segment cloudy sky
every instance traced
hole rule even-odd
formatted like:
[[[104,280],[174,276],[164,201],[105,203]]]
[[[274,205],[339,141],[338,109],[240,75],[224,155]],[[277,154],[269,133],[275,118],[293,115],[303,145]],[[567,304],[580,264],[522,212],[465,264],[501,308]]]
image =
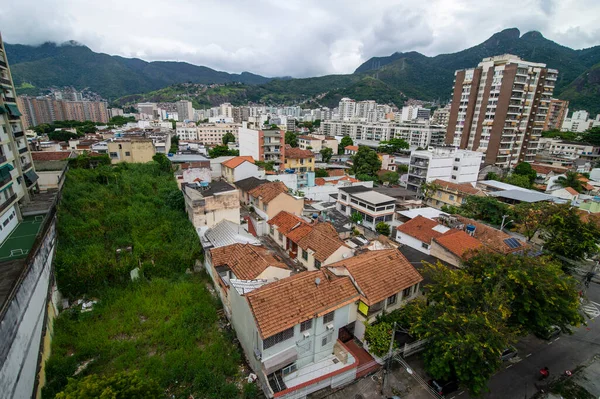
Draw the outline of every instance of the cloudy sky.
[[[518,27],[522,34],[530,30],[538,30],[548,38],[573,48],[583,48],[600,44],[600,27],[597,22],[600,11],[600,1],[596,0],[362,0],[252,0],[5,0],[0,10],[0,29],[5,41],[10,43],[37,44],[47,41],[63,42],[74,39],[95,51],[150,60],[179,60],[230,72],[250,71],[268,76],[286,76],[302,77],[338,73],[349,73],[370,57],[388,55],[396,51],[418,51],[428,55],[457,51],[480,43],[496,32],[509,27]]]

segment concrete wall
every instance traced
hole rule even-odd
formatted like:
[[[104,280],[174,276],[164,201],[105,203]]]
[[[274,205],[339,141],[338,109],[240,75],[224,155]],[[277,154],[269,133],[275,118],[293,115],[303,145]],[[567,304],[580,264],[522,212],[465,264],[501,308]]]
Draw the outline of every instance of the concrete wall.
[[[301,217],[304,206],[304,198],[296,198],[286,193],[282,193],[267,204],[267,210],[265,211],[267,215],[267,220],[275,216],[280,212],[284,210]],[[260,204],[260,209],[263,210],[262,205],[263,207],[262,200]]]
[[[298,175],[294,174],[279,174],[277,175],[267,175],[266,174],[265,179],[271,181],[280,181],[284,183],[289,189],[294,190],[294,191],[298,189]]]
[[[23,274],[17,289],[2,310],[0,328],[0,380],[0,398],[31,398],[33,394],[36,380],[40,347],[47,306],[47,299],[52,273],[51,266],[55,248],[56,234],[56,220],[52,219],[36,251],[28,257],[28,270]]]
[[[210,182],[212,179],[211,172],[211,168],[191,168],[183,170],[183,182],[187,183],[191,183],[198,179],[202,181],[206,181]]]
[[[413,237],[401,232],[396,229],[396,238],[395,236],[396,241],[400,243],[408,246],[425,254],[430,255],[430,250],[428,247],[427,249],[422,246],[423,242]]]
[[[37,182],[41,191],[45,191],[49,189],[56,189],[58,188],[61,176],[63,173],[63,171],[36,171],[39,177]]]
[[[456,267],[459,267],[461,263],[461,259],[440,245],[434,240],[432,240],[432,244],[430,248],[430,254],[435,257],[441,260]]]
[[[264,171],[260,170],[256,165],[246,161],[241,164],[236,168],[234,169],[233,178],[233,183],[250,177],[255,177],[261,179],[264,177]]]
[[[251,129],[244,127],[240,127],[238,131],[239,143],[239,156],[252,156],[256,160],[260,160],[259,149],[259,131]]]
[[[8,209],[0,218],[0,242],[4,242],[5,239],[10,235],[17,225],[18,223],[17,209],[16,208],[17,205],[15,204]],[[4,223],[8,223],[5,226]]]

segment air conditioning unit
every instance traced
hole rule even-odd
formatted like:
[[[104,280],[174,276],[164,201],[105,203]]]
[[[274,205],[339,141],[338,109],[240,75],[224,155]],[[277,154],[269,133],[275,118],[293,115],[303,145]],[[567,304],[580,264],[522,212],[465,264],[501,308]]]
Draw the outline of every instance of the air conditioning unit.
[[[326,328],[328,331],[332,331],[334,328],[333,324],[328,324],[326,327]]]
[[[302,333],[304,334],[303,335],[305,339],[309,338],[310,336],[310,332],[306,331]]]

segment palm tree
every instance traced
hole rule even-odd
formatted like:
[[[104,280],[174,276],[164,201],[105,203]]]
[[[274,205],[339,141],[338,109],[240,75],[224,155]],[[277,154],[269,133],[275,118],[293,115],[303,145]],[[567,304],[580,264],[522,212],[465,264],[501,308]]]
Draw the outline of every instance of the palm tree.
[[[556,181],[560,186],[565,187],[570,187],[574,189],[578,192],[582,192],[583,188],[582,182],[578,179],[580,178],[579,174],[575,172],[570,171],[564,176],[559,176]]]

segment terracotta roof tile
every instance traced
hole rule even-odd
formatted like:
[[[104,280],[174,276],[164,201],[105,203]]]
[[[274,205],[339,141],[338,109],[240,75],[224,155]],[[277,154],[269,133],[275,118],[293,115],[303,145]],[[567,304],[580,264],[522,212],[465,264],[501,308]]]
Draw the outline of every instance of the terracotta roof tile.
[[[538,174],[542,175],[546,175],[552,172],[562,174],[560,173],[564,173],[569,169],[567,168],[559,167],[551,165],[541,164],[537,164],[533,163],[531,164],[530,164],[533,170],[535,170]]]
[[[243,163],[243,162],[247,161],[253,164],[255,163],[254,159],[250,156],[238,156],[226,161],[225,161],[221,163],[222,165],[233,169],[237,167]]]
[[[321,262],[325,261],[341,247],[348,247],[344,242],[340,240],[336,230],[329,222],[325,222],[314,225],[311,225],[311,230],[306,233],[297,243],[299,247],[305,250],[309,249],[314,251],[313,257]]]
[[[571,187],[566,187],[565,190],[572,195],[576,196],[579,195],[579,192],[578,192],[574,189]]]
[[[319,317],[356,301],[360,297],[349,277],[338,277],[324,270],[303,272],[263,286],[247,294],[246,297],[257,324],[258,329],[263,339],[267,338],[307,320]],[[320,284],[316,284],[316,278],[320,278]]]
[[[474,187],[468,183],[458,183],[450,182],[440,179],[436,179],[432,182],[440,186],[444,189],[458,192],[471,195],[476,195],[482,192],[482,191]]]
[[[268,182],[256,187],[249,191],[249,194],[253,197],[257,198],[260,197],[263,202],[267,204],[275,198],[282,193],[288,193],[289,190],[285,184],[281,182]]]
[[[67,159],[71,157],[72,153],[71,151],[39,151],[33,152],[32,150],[31,154],[33,161],[56,161],[63,160]]]
[[[584,183],[583,185],[582,183],[582,187],[586,190],[588,191],[592,191],[594,190],[594,186],[593,186],[588,183]]]
[[[396,249],[368,251],[350,258],[329,265],[328,268],[346,268],[356,283],[366,300],[367,305],[371,306],[397,293],[422,281],[423,278],[411,263]]]
[[[277,230],[283,234],[286,235],[296,227],[298,227],[308,223],[298,216],[297,216],[286,211],[281,211],[274,217],[270,219],[267,223],[270,225],[277,226]]]
[[[315,178],[315,185],[318,186],[322,186],[326,184],[326,182],[324,178]]]
[[[442,233],[432,229],[439,225],[436,221],[429,219],[419,215],[407,222],[397,227],[397,230],[401,232],[417,239],[422,242],[427,243],[431,243],[431,240],[442,235]]]
[[[291,147],[290,145],[286,145],[285,148],[285,153],[284,151],[285,158],[292,159],[301,159],[314,158],[314,154],[312,151],[308,150],[303,150],[299,148],[295,147]]]
[[[450,252],[461,258],[469,251],[473,251],[481,248],[483,245],[480,241],[463,231],[457,229],[453,229],[448,231],[441,236],[433,239],[434,241]]]
[[[212,261],[214,267],[223,266],[228,266],[238,279],[247,280],[254,280],[266,269],[270,266],[276,267],[284,269],[288,269],[286,265],[274,257],[266,248],[249,244],[238,244],[240,243],[216,248],[210,250]]]
[[[294,227],[286,236],[286,237],[296,244],[303,238],[312,231],[312,226],[307,223]]]
[[[328,172],[329,177],[341,177],[345,175],[345,171],[342,169],[329,169]]]
[[[528,248],[529,245],[518,240],[520,246],[513,248],[507,244],[505,240],[513,238],[511,235],[487,225],[459,215],[453,215],[459,222],[465,225],[469,224],[475,226],[474,237],[487,247],[495,251],[502,253],[509,253],[521,251]]]
[[[345,149],[346,150],[354,151],[358,151],[358,146],[353,146],[354,145],[350,146],[346,146]]]

